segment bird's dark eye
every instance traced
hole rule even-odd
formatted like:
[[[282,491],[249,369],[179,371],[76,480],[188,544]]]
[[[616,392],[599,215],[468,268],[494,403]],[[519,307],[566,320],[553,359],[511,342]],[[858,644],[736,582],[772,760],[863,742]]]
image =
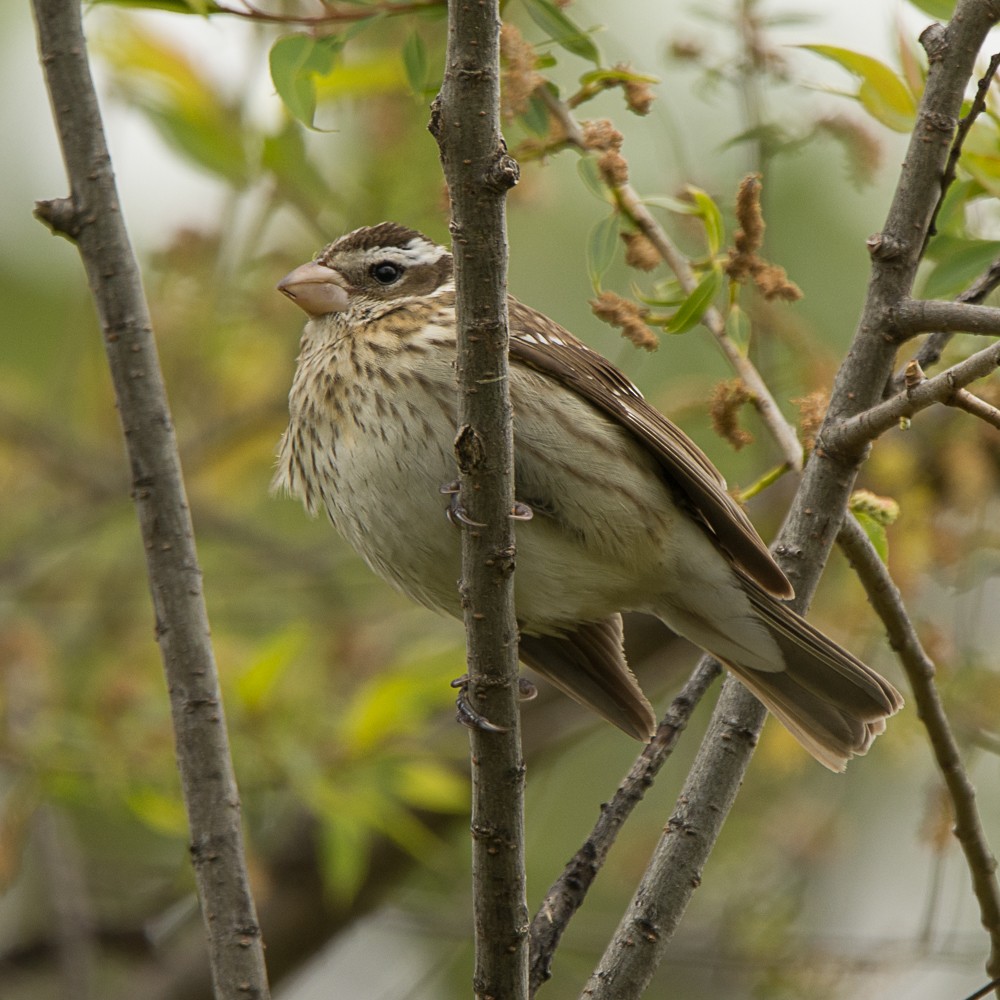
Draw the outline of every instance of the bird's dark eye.
[[[382,261],[372,265],[370,269],[370,274],[379,284],[388,285],[399,279],[403,272],[403,268],[397,264],[386,261]]]

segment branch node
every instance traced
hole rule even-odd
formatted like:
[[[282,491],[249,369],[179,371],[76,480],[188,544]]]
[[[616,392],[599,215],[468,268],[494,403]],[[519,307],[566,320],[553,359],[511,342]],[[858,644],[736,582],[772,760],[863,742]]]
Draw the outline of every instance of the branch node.
[[[53,234],[63,236],[73,242],[77,242],[83,227],[83,221],[73,199],[68,197],[48,200],[40,200],[35,202],[34,217],[46,225]]]
[[[904,385],[907,396],[910,396],[917,386],[926,380],[926,376],[922,369],[918,360],[913,359],[906,366],[904,378]]]
[[[928,26],[920,35],[918,39],[925,50],[931,63],[939,61],[943,58],[947,51],[948,34],[946,28],[935,22]]]
[[[906,252],[907,246],[906,242],[884,232],[878,232],[869,237],[866,243],[870,255],[874,260],[883,262],[892,260],[901,256]]]
[[[497,158],[491,163],[484,177],[484,184],[491,189],[500,192],[505,192],[518,184],[520,168],[517,160],[508,153],[505,148],[501,148],[498,152]]]

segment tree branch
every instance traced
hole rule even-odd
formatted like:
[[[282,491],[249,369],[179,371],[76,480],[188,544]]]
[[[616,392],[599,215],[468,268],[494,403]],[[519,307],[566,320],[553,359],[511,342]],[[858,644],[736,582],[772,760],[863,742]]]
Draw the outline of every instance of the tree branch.
[[[902,340],[919,334],[937,331],[948,332],[960,332],[991,336],[1000,336],[1000,308],[990,307],[958,301],[926,300],[907,299],[896,305],[892,318],[893,331]]]
[[[721,670],[720,664],[711,658],[702,658],[694,671],[663,717],[653,738],[644,748],[609,802],[602,805],[600,816],[590,834],[549,890],[531,925],[530,989],[533,997],[541,985],[551,977],[550,969],[553,955],[568,924],[582,904],[621,828],[675,748],[695,708]]]
[[[997,878],[997,863],[990,849],[977,808],[975,789],[964,768],[957,742],[952,732],[934,681],[936,667],[924,650],[906,610],[899,592],[865,532],[852,517],[847,517],[842,524],[838,540],[864,586],[870,602],[886,627],[890,644],[899,656],[911,685],[919,717],[926,728],[933,752],[950,796],[955,816],[954,832],[965,856],[980,909],[981,920],[990,937],[991,950],[986,972],[993,978],[1000,976],[1000,885]]]
[[[476,527],[463,528],[462,594],[468,647],[469,693],[474,708],[502,731],[471,727],[473,872],[476,959],[475,996],[522,1000],[527,996],[527,944],[528,916],[525,888],[523,817],[524,768],[520,739],[517,626],[514,611],[513,444],[508,377],[508,330],[506,288],[507,245],[504,208],[506,191],[517,182],[518,166],[508,154],[499,127],[499,0],[449,2],[449,30],[443,86],[433,105],[429,128],[437,141],[450,194],[458,329],[459,429],[455,447],[462,480],[462,502]]]
[[[929,56],[930,70],[916,125],[884,229],[869,245],[873,262],[867,297],[851,349],[837,375],[823,427],[827,432],[838,423],[876,405],[890,376],[896,351],[892,311],[910,295],[967,84],[986,34],[1000,14],[1000,2],[961,0],[948,27],[933,25],[920,36]],[[673,815],[637,892],[583,994],[591,1000],[625,1000],[638,996],[650,980],[685,909],[741,781],[766,713],[760,703],[732,678],[728,679]],[[830,453],[817,447],[811,455],[792,506],[774,549],[796,589],[795,608],[801,612],[807,607],[840,526],[864,451]]]
[[[996,259],[980,277],[956,297],[956,302],[978,304],[1000,285],[1000,259]],[[954,335],[954,331],[934,331],[922,344],[913,359],[924,371],[939,361],[945,347]],[[905,370],[895,375],[890,384],[890,391],[898,391],[904,387]]]
[[[171,418],[138,268],[125,228],[87,57],[79,0],[34,0],[40,52],[72,193],[69,198],[38,204],[36,215],[78,245],[97,307],[131,468],[133,493],[145,548],[159,643],[170,696],[181,782],[192,836],[191,850],[206,929],[216,997],[266,1000],[269,995],[259,927],[247,876],[240,822],[240,811],[194,541]]]
[[[1000,430],[1000,409],[990,404],[964,389],[958,389],[950,400],[945,400],[946,404],[961,409]]]
[[[965,141],[975,121],[987,108],[987,96],[1000,63],[1000,54],[996,54],[991,57],[987,70],[978,83],[976,95],[968,113],[960,120],[940,185],[940,194],[925,239],[925,243],[936,234],[936,219],[949,189],[957,178],[957,168]]]
[[[1000,343],[996,343],[929,379],[922,379],[922,372],[899,394],[823,431],[817,439],[817,449],[822,449],[829,453],[853,453],[864,447],[883,433],[897,426],[901,419],[908,418],[936,403],[953,404],[956,394],[966,386],[993,373],[1000,364]],[[920,371],[914,360],[908,367],[909,371]]]

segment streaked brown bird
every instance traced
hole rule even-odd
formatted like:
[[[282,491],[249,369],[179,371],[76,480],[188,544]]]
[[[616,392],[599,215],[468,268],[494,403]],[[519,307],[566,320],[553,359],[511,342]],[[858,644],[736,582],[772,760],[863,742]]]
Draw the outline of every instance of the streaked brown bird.
[[[654,712],[625,661],[621,611],[648,612],[728,666],[819,762],[838,772],[855,754],[864,754],[903,700],[892,685],[784,605],[793,588],[705,455],[686,435],[652,406],[619,370],[546,316],[510,298],[510,391],[514,419],[516,496],[534,515],[518,526],[515,601],[521,633],[520,658],[557,686],[635,738],[646,741],[656,728]],[[322,511],[375,572],[417,602],[459,617],[460,536],[446,516],[449,501],[440,488],[454,478],[456,316],[452,258],[447,249],[398,224],[384,223],[345,234],[281,281],[278,288],[308,314],[290,397],[290,422],[281,442],[275,485],[300,498],[311,513]]]

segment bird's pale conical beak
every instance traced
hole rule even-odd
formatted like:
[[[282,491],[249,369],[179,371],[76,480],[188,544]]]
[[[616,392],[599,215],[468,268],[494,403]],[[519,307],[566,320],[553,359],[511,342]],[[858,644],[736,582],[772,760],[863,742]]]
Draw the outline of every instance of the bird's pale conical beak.
[[[278,284],[277,289],[289,298],[311,317],[315,318],[332,313],[348,310],[349,297],[345,279],[338,271],[314,261],[296,268],[284,277]]]

